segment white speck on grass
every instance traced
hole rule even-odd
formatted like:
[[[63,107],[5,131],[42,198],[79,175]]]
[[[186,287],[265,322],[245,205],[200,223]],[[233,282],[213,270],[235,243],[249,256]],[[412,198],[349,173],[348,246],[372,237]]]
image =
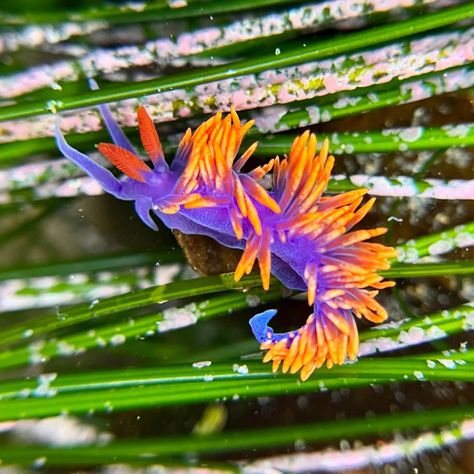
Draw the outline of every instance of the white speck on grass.
[[[43,456],[35,459],[34,460],[32,463],[32,467],[35,469],[39,469],[45,466],[47,459],[45,456]]]
[[[423,372],[419,371],[414,371],[413,374],[417,380],[424,380],[424,376]]]
[[[349,153],[353,153],[354,151],[354,146],[351,144],[345,144],[347,145],[342,145],[344,149],[345,152]]]
[[[342,109],[346,108],[350,106],[355,106],[361,99],[361,97],[342,97],[335,102],[333,106],[336,109]]]
[[[468,312],[464,318],[464,320],[463,329],[466,331],[471,331],[469,330],[474,329],[474,312],[470,312],[469,314]]]
[[[367,96],[368,100],[372,103],[374,103],[378,101],[378,95],[374,93],[369,93]]]
[[[51,397],[57,394],[57,390],[51,388],[50,384],[57,378],[57,373],[47,373],[38,375],[38,385],[32,392],[33,396],[44,397]]]
[[[113,346],[121,345],[121,344],[125,343],[126,339],[126,337],[122,334],[116,334],[110,338],[110,344]]]
[[[41,351],[45,345],[44,341],[36,341],[29,345],[30,356],[29,357],[29,362],[32,364],[36,364],[44,362],[47,360],[47,357],[42,354]]]
[[[208,374],[207,373],[204,377],[204,381],[207,382],[211,382],[215,379],[214,378],[212,375]]]
[[[211,366],[212,362],[210,361],[197,361],[199,362],[194,362],[192,365],[193,368],[195,368],[199,369]]]
[[[95,305],[96,306],[99,302],[101,300],[97,299],[95,299],[92,301],[91,302],[89,306],[89,309],[93,309]]]
[[[98,347],[104,347],[106,346],[106,342],[104,338],[100,337],[99,336],[96,340],[96,343]]]
[[[244,365],[234,364],[233,363],[233,368],[232,366],[233,371],[238,373],[241,374],[248,374],[249,372],[247,365],[243,364]]]
[[[462,125],[458,125],[451,127],[446,127],[446,134],[450,137],[466,137],[470,129],[471,128],[467,125],[461,124]]]
[[[38,444],[55,447],[80,446],[95,444],[104,444],[110,441],[112,437],[109,433],[102,432],[98,432],[94,426],[85,424],[78,419],[68,416],[57,416],[36,420],[22,420],[15,422],[12,431],[15,437],[29,444]]]
[[[373,327],[372,330],[376,331],[379,330],[393,329],[397,329],[408,320],[404,319],[400,319],[402,320],[395,321],[391,321],[387,323],[381,324],[378,325]]]
[[[64,104],[63,103],[62,101],[52,100],[48,100],[46,103],[46,110],[51,112],[52,113],[56,113],[58,108],[62,108]]]
[[[422,132],[422,128],[420,127],[414,127],[412,128],[408,128],[400,132],[399,135],[401,139],[407,142],[413,142],[421,138]]]
[[[387,352],[396,349],[400,347],[400,343],[394,340],[389,337],[378,337],[380,338],[375,338],[365,341],[360,344],[359,355],[362,356],[373,354],[379,352]]]
[[[457,247],[463,248],[465,247],[474,246],[474,235],[466,232],[462,233],[460,233],[454,238]]]
[[[451,240],[446,240],[442,239],[432,244],[428,247],[428,251],[430,255],[439,255],[445,253],[446,253],[452,250],[454,246]]]
[[[454,360],[448,359],[438,359],[438,362],[448,369],[454,369],[456,368],[456,364]]]
[[[330,112],[327,110],[325,110],[321,115],[321,119],[323,122],[327,122],[331,120],[332,117]]]
[[[428,368],[433,369],[436,367],[436,363],[435,362],[431,360],[428,360],[426,361]]]
[[[170,308],[163,311],[163,320],[156,323],[158,332],[163,332],[178,329],[192,325],[196,323],[200,314],[195,303],[191,303],[181,308]]]
[[[187,1],[185,0],[168,0],[167,2],[170,8],[176,9],[181,8],[187,7],[188,5]]]
[[[178,264],[171,264],[167,265],[163,265],[155,267],[155,274],[154,281],[156,285],[162,285],[170,283],[174,280],[182,269],[182,265]]]
[[[23,332],[23,336],[24,338],[28,338],[32,336],[33,335],[33,331],[32,329],[28,329]]]
[[[65,356],[70,356],[76,353],[77,353],[76,347],[66,341],[62,341],[57,344],[57,351],[58,355]]]
[[[417,249],[415,248],[408,248],[405,253],[405,257],[403,261],[407,263],[412,263],[418,260],[419,258],[419,254]]]
[[[434,340],[443,338],[447,336],[447,333],[436,325],[430,327],[427,331],[427,335],[429,340]]]
[[[405,345],[409,345],[421,343],[425,340],[425,330],[422,328],[414,326],[416,327],[412,327],[407,331],[401,331],[399,337],[400,342]]]
[[[31,396],[32,390],[27,388],[26,388],[19,391],[19,398],[27,398]]]
[[[320,122],[320,111],[318,107],[314,106],[308,106],[306,110],[309,116],[310,122],[312,124],[316,124]]]

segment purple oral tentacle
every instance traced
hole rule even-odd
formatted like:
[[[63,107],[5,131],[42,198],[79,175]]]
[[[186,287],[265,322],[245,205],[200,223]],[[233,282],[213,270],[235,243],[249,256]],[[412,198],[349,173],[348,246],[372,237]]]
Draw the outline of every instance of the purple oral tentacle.
[[[127,137],[122,130],[117,124],[112,116],[108,105],[104,104],[99,104],[98,107],[101,116],[111,137],[116,145],[126,149],[132,153],[137,154],[137,152]],[[98,90],[99,88],[97,82],[93,79],[89,78],[88,83],[91,90]]]
[[[55,129],[55,137],[57,145],[63,155],[75,163],[86,172],[89,176],[98,181],[104,190],[109,193],[120,199],[125,199],[123,191],[123,185],[112,173],[95,162],[86,155],[73,148],[65,140],[57,123]]]

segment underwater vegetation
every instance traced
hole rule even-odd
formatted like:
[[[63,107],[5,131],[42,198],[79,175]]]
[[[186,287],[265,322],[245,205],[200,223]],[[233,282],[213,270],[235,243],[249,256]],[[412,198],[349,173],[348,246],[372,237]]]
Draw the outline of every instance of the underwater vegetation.
[[[76,2],[73,9],[59,0],[44,0],[41,5],[25,0],[0,5],[0,309],[0,468],[49,472],[345,472],[356,469],[371,472],[471,472],[473,464],[473,247],[474,241],[473,2],[340,0],[313,2],[275,0],[181,1],[123,4]]]

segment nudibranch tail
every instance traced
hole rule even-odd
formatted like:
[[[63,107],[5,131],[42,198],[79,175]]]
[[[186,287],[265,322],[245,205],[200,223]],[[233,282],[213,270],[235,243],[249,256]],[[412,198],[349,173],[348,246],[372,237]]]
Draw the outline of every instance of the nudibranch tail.
[[[287,157],[272,159],[248,172],[243,171],[258,143],[253,143],[238,157],[240,146],[253,121],[242,124],[235,110],[224,116],[220,112],[203,123],[193,132],[187,129],[169,166],[166,162],[160,140],[151,118],[141,105],[136,112],[143,149],[153,165],[148,166],[113,119],[107,105],[100,105],[99,110],[114,143],[100,143],[97,149],[125,175],[120,179],[85,155],[68,145],[57,126],[56,139],[60,151],[100,183],[104,190],[121,199],[135,201],[136,212],[146,225],[156,231],[157,227],[152,216],[156,216],[169,227],[187,234],[200,234],[212,237],[223,245],[244,249],[234,275],[235,281],[251,272],[258,260],[263,288],[269,289],[271,272],[293,289],[306,291],[311,313],[302,328],[285,333],[276,333],[267,325],[277,311],[269,310],[252,317],[250,325],[265,354],[264,362],[272,361],[273,369],[293,373],[299,372],[303,381],[324,364],[329,367],[357,357],[358,333],[355,318],[363,318],[376,323],[387,319],[387,312],[375,299],[380,290],[393,285],[392,281],[384,281],[378,272],[389,268],[391,258],[396,256],[395,249],[366,240],[384,234],[385,227],[352,230],[373,207],[374,198],[362,203],[367,190],[360,189],[337,195],[325,195],[335,159],[329,153],[329,141],[324,139],[319,149],[316,137],[308,131],[296,138]],[[269,172],[273,173],[271,190],[264,187],[261,181]]]
[[[300,274],[306,285],[308,303],[314,310],[300,329],[282,334],[276,334],[266,325],[273,313],[264,312],[251,320],[252,329],[261,343],[261,349],[267,351],[263,362],[272,361],[274,372],[281,366],[283,372],[300,372],[302,380],[306,380],[314,370],[325,364],[329,367],[357,357],[358,347],[358,333],[354,318],[364,318],[372,322],[379,323],[387,318],[386,310],[375,300],[379,290],[394,285],[392,281],[386,281],[376,272],[390,268],[389,260],[397,255],[394,248],[364,241],[387,232],[384,227],[351,231],[370,210],[375,202],[373,198],[361,205],[367,190],[361,189],[333,196],[324,196],[335,160],[329,153],[329,142],[325,139],[318,154],[316,136],[306,132],[294,140],[288,158],[276,159],[273,168],[273,194],[282,211],[273,231],[282,246],[301,252],[301,256],[288,253],[286,259],[301,268]],[[260,249],[256,242],[249,240],[245,249],[242,263],[237,269],[237,276],[248,270],[251,261],[256,258]],[[271,252],[275,252],[273,244]]]

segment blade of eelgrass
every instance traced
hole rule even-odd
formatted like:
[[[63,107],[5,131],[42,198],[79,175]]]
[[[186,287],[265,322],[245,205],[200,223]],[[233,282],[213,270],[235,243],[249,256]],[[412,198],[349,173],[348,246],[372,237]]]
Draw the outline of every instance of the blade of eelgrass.
[[[304,452],[298,452],[265,456],[255,460],[246,460],[239,463],[243,471],[258,474],[264,470],[278,469],[282,471],[292,471],[293,466],[297,465],[300,472],[310,472],[314,470],[313,466],[335,466],[341,472],[353,471],[353,469],[366,471],[372,469],[376,469],[375,466],[395,465],[416,465],[422,458],[434,459],[435,464],[447,450],[456,450],[463,441],[469,443],[474,437],[473,429],[474,421],[472,417],[441,430],[421,432],[415,435],[411,433],[407,436],[397,437],[380,443],[380,440],[374,440],[373,445],[365,445],[355,441],[352,446],[343,447],[343,439],[339,450],[325,449],[308,450]],[[456,471],[456,461],[448,462],[450,472]]]
[[[164,22],[188,18],[203,17],[228,13],[239,12],[290,3],[289,0],[228,0],[224,3],[220,0],[209,1],[195,0],[187,0],[185,5],[178,8],[172,6],[169,1],[156,0],[152,2],[144,2],[141,8],[136,4],[124,4],[119,6],[102,4],[96,7],[76,11],[68,9],[48,10],[47,14],[42,10],[27,11],[19,15],[2,12],[0,24],[4,24],[13,26],[31,23],[55,23],[73,21],[73,22],[104,21],[117,24],[149,21]],[[294,0],[293,3],[302,3],[306,0]]]
[[[257,84],[248,88],[245,84],[246,80],[242,77],[242,86],[249,98],[253,95],[261,99],[253,102],[257,106],[266,95],[271,102],[285,91],[300,88],[299,95],[311,97],[327,93],[324,83],[324,76],[336,74],[337,90],[351,90],[360,84],[357,78],[371,76],[371,80],[364,79],[365,85],[384,83],[399,76],[402,68],[405,79],[430,70],[431,66],[419,66],[425,63],[442,65],[443,69],[468,64],[469,58],[466,49],[472,40],[473,30],[469,28],[432,35],[402,41],[373,50],[333,59],[339,65],[333,69],[324,61],[308,63],[304,81],[294,80],[292,72],[285,69],[269,72],[267,80],[256,80]],[[183,42],[178,35],[174,48],[166,38],[160,45],[160,40],[148,42],[141,46],[127,46],[108,49],[91,50],[80,58],[40,66],[0,78],[0,95],[5,99],[18,98],[18,102],[52,98],[46,91],[60,81],[63,88],[61,96],[67,96],[74,87],[76,93],[87,92],[87,85],[80,79],[126,70],[133,71],[135,67],[143,67],[149,64],[164,70],[166,65],[184,67],[182,57],[183,49],[175,46]],[[200,92],[189,90],[177,100],[168,94],[160,98],[164,110],[172,109],[174,118],[181,116],[183,104],[195,115],[207,107],[202,105],[214,102],[214,108],[228,105],[228,98],[219,98],[221,94],[207,94],[204,90]],[[193,44],[193,48],[197,54],[208,46],[208,53],[214,58],[206,63],[202,58],[186,55],[184,61],[190,65],[201,66],[228,63],[228,59],[219,58],[214,49],[219,43],[201,41],[202,38],[216,38],[204,30],[198,30],[194,34],[186,32],[183,36],[185,45]],[[225,43],[238,41],[239,35],[235,32],[243,28],[246,36],[252,29],[248,19],[242,23],[227,24],[220,32],[219,38]],[[252,20],[258,29],[267,23],[281,25],[272,32],[277,34],[290,26],[285,15],[278,20],[272,15]],[[281,44],[273,37],[274,46],[266,45],[265,49],[259,48],[258,40],[249,41],[247,47],[264,54],[273,53]],[[371,57],[382,57],[390,56],[385,75],[382,79]],[[294,11],[289,15],[292,23],[304,22],[309,15],[306,6]],[[333,4],[328,10],[347,15],[347,9],[337,7]],[[223,81],[218,86],[221,93],[233,87]],[[287,79],[283,84],[272,75],[286,74]],[[292,45],[285,40],[285,50],[292,50]],[[344,5],[345,0],[335,0],[339,6]],[[31,76],[41,77],[38,81],[30,80]],[[374,10],[369,13],[374,14],[378,6],[374,2]],[[321,12],[326,2],[318,5]],[[65,69],[75,71],[64,75]],[[435,47],[430,50],[429,45],[435,43]],[[136,76],[131,72],[131,81]],[[156,78],[157,74],[148,77]],[[164,51],[163,57],[159,51]]]
[[[456,262],[418,263],[417,264],[409,263],[399,263],[393,264],[389,270],[380,271],[379,273],[386,278],[409,278],[454,275],[468,275],[474,273],[474,260],[464,260]]]
[[[231,289],[238,289],[249,288],[261,285],[260,277],[256,274],[244,278],[238,283],[234,282],[233,274],[221,274],[223,275],[181,281],[136,291],[122,295],[112,297],[96,302],[78,305],[64,310],[68,317],[59,318],[56,312],[40,317],[28,322],[27,329],[24,323],[20,323],[3,330],[0,334],[0,345],[22,342],[31,338],[86,321],[92,318],[98,318],[115,314],[125,311],[144,307],[174,299],[205,295],[225,291]]]
[[[226,364],[197,365],[190,368],[189,364],[151,369],[135,369],[127,371],[97,373],[95,377],[90,372],[57,376],[57,374],[40,376],[37,381],[31,380],[7,381],[0,383],[0,400],[22,397],[37,397],[61,395],[76,391],[122,389],[135,386],[161,385],[160,392],[165,398],[158,401],[154,399],[153,403],[173,404],[179,401],[178,393],[194,391],[188,384],[206,382],[199,392],[209,386],[223,390],[231,390],[234,396],[258,395],[265,386],[258,383],[249,391],[249,380],[265,378],[270,384],[265,395],[298,391],[292,383],[282,382],[284,386],[283,392],[278,391],[278,382],[269,382],[280,378],[284,375],[273,376],[260,362],[249,361],[246,365],[233,364],[231,372]],[[393,380],[427,380],[472,381],[472,371],[470,365],[474,363],[474,351],[463,350],[446,356],[445,352],[432,354],[378,360],[364,359],[353,365],[339,366],[331,370],[320,369],[314,377],[320,389],[341,388],[347,386],[358,386],[370,383],[387,383]],[[471,327],[472,306],[466,305],[454,309],[428,315],[421,320],[405,321],[398,326],[367,331],[361,335],[362,346],[370,344],[380,350],[391,350],[438,339]],[[113,337],[114,331],[131,332],[136,335],[155,327],[155,318],[146,316],[135,319],[135,324],[130,326],[128,322],[122,326],[100,328],[91,335],[90,332],[46,344],[35,349],[42,355],[55,354],[56,345],[66,345],[70,342],[85,344],[93,338],[105,335]],[[234,294],[221,297],[202,305],[203,318],[227,312],[229,307],[246,307],[248,303],[246,294]],[[21,350],[10,352],[12,364],[26,355],[34,355],[34,350],[24,354]],[[264,293],[260,289],[258,297],[264,302],[266,298],[278,298],[279,294]],[[111,398],[103,393],[99,397],[107,397],[104,407],[108,409],[113,407]],[[188,399],[184,397],[181,403],[192,403],[208,399]],[[171,398],[167,398],[167,384],[173,385]],[[244,389],[237,378],[242,376],[245,380]],[[144,396],[144,404],[151,395],[147,392]],[[28,412],[30,416],[40,416],[38,412]],[[392,340],[391,347],[387,346],[387,338]],[[223,394],[214,396],[229,396],[227,391]],[[182,391],[179,384],[186,384]],[[420,330],[426,337],[420,338]],[[119,404],[125,403],[118,397]],[[440,365],[433,361],[440,360]],[[355,366],[355,376],[352,370]]]
[[[119,295],[164,283],[170,283],[181,278],[187,267],[184,263],[171,263],[173,264],[139,266],[126,269],[110,271],[106,270],[90,273],[74,273],[69,276],[56,276],[21,279],[21,278],[0,282],[0,290],[2,297],[0,304],[0,309],[6,312],[16,312],[36,308],[66,307],[70,305],[97,301],[105,297],[110,297]]]
[[[77,273],[91,273],[105,271],[113,271],[119,269],[137,267],[147,265],[154,265],[158,262],[162,264],[174,262],[183,262],[183,254],[175,248],[170,248],[165,251],[156,252],[127,253],[111,255],[97,256],[55,263],[38,264],[25,267],[13,267],[0,269],[0,282],[12,279],[26,279],[47,276],[65,276]]]
[[[131,310],[174,299],[210,294],[231,289],[239,289],[260,286],[261,282],[259,275],[254,274],[242,280],[238,284],[234,282],[232,272],[215,277],[207,277],[175,282],[167,285],[158,286],[104,299],[93,304],[83,304],[63,310],[67,317],[58,318],[57,313],[46,315],[29,322],[27,328],[23,323],[4,329],[0,334],[0,345],[16,343],[23,343],[29,339],[77,324],[81,323],[93,317],[98,318],[107,317],[127,310]],[[474,273],[474,261],[463,261],[431,264],[396,264],[389,270],[380,272],[384,277],[391,278],[420,277],[436,276],[449,274],[454,275],[464,275]],[[276,280],[272,279],[272,286],[278,285]]]
[[[101,298],[102,290],[106,292],[108,297],[120,294],[140,288],[155,285],[161,274],[168,275],[170,270],[175,273],[180,270],[176,262],[183,262],[183,253],[176,250],[144,254],[136,253],[117,255],[100,256],[83,260],[71,261],[0,270],[0,290],[3,291],[4,299],[2,306],[4,310],[15,311],[53,305],[63,305],[76,304]],[[429,236],[421,238],[419,244],[416,239],[397,247],[400,256],[392,261],[413,263],[426,254],[439,255],[459,247],[466,247],[474,244],[474,231],[469,223]],[[422,276],[427,273],[432,276],[432,267],[408,267],[408,271],[414,270],[417,276]],[[469,273],[469,269],[462,265],[454,273]],[[441,270],[451,270],[452,261],[446,267],[443,263]],[[48,304],[44,301],[47,295],[52,298]],[[46,285],[43,276],[51,277]],[[14,286],[9,285],[11,278],[15,280]],[[412,276],[401,268],[405,276]],[[152,266],[155,262],[159,262],[159,267]],[[75,278],[71,280],[70,275],[74,274]],[[394,271],[399,269],[395,264]],[[165,265],[171,261],[171,266]]]
[[[217,364],[201,369],[188,365],[171,367],[163,369],[118,371],[67,376],[57,375],[39,377],[37,384],[28,390],[33,385],[28,381],[9,382],[7,393],[0,391],[0,421],[60,415],[60,413],[79,414],[94,412],[122,411],[130,409],[185,405],[236,397],[277,396],[370,385],[387,383],[396,381],[405,382],[424,380],[429,381],[474,382],[473,362],[464,362],[453,370],[440,365],[428,367],[426,361],[414,358],[396,358],[374,359],[360,360],[357,364],[338,366],[332,369],[319,369],[316,375],[302,383],[297,376],[277,374],[272,374],[270,368],[260,363],[249,362],[242,366],[238,364]],[[77,383],[82,376],[83,383]],[[69,383],[62,383],[67,378]]]
[[[399,175],[391,177],[387,177],[383,175],[351,174],[339,174],[332,177],[328,184],[327,191],[331,193],[337,193],[355,190],[356,189],[367,189],[367,194],[374,196],[394,197],[401,198],[410,198],[415,197],[423,199],[433,199],[457,201],[464,200],[474,200],[474,195],[471,190],[474,188],[474,179],[459,179],[447,180],[434,178],[419,179],[408,176],[403,176]]]
[[[461,225],[432,234],[424,235],[415,239],[412,239],[405,243],[396,247],[399,253],[398,260],[401,262],[414,262],[424,257],[429,255],[433,256],[448,252],[457,248],[465,248],[474,245],[474,221]]]
[[[0,455],[0,459],[7,464],[30,465],[37,458],[46,457],[48,465],[53,466],[107,464],[112,458],[117,463],[142,464],[144,456],[150,462],[168,456],[181,456],[191,453],[202,455],[218,453],[228,453],[245,450],[251,450],[280,447],[293,447],[296,441],[302,440],[307,443],[326,442],[343,438],[352,439],[363,436],[378,435],[411,428],[426,429],[452,423],[459,423],[463,420],[473,418],[474,408],[471,404],[446,408],[425,410],[414,412],[403,412],[392,415],[379,415],[369,418],[350,418],[342,420],[298,425],[296,424],[249,430],[233,431],[204,436],[188,436],[132,440],[117,440],[105,445],[100,445],[59,448],[32,446],[12,446]]]
[[[473,67],[467,66],[423,74],[415,79],[393,80],[386,84],[368,87],[359,87],[353,92],[337,93],[319,97],[315,100],[305,101],[297,103],[275,122],[273,128],[277,131],[281,131],[304,127],[309,125],[367,112],[384,107],[399,105],[431,97],[447,92],[451,92],[468,88],[474,84]],[[0,163],[9,162],[30,154],[49,152],[56,152],[57,148],[54,139],[47,137],[0,143]],[[67,136],[71,145],[80,149],[110,139],[105,132],[74,133]],[[250,139],[260,138],[267,142],[267,137],[258,135],[269,127],[260,125],[259,112],[252,112],[252,117],[256,119],[256,128],[250,130],[249,135]],[[167,143],[166,137],[163,143],[168,156],[175,150],[176,145]],[[351,146],[344,142],[345,133],[335,134],[336,139],[341,137],[341,145]],[[263,112],[264,116],[263,125],[267,122],[265,115],[272,111],[272,107],[266,107]],[[138,136],[136,128],[125,130],[134,137]],[[180,125],[181,129],[185,129],[180,120],[176,125]],[[308,114],[313,109],[318,113]],[[245,117],[247,112],[243,111],[241,116]],[[314,115],[320,118],[316,122]],[[377,147],[372,150],[377,153]],[[120,107],[116,112],[120,114]],[[255,152],[259,154],[259,147]],[[276,117],[280,116],[277,110]]]
[[[304,101],[304,106],[292,108],[282,115],[275,125],[275,131],[282,131],[295,128],[305,127],[309,124],[316,124],[369,112],[380,109],[427,99],[448,92],[452,92],[472,88],[473,65],[468,65],[420,75],[415,78],[411,77],[403,80],[394,80],[387,83],[366,87],[358,87],[352,92],[348,91],[319,97],[314,100]],[[312,115],[308,112],[313,109]],[[318,120],[313,119],[315,115]],[[457,76],[457,80],[452,76]]]
[[[218,316],[223,317],[232,312],[255,307],[255,301],[260,305],[280,300],[283,296],[281,287],[274,284],[268,292],[256,288],[246,293],[232,293],[214,297],[198,303],[192,303],[184,307],[168,309],[162,312],[129,317],[126,321],[117,321],[99,326],[95,329],[73,331],[68,334],[54,337],[48,332],[49,339],[19,346],[13,349],[3,351],[0,355],[0,369],[8,369],[29,364],[42,363],[54,358],[81,354],[92,348],[113,347],[124,343],[131,338],[144,337],[188,326],[203,320]],[[370,332],[373,342],[366,337],[366,348],[360,354],[375,352],[381,346],[379,342],[381,337],[387,350],[399,349],[435,340],[465,330],[468,324],[466,321],[473,313],[471,306],[467,305],[458,309],[431,315],[422,322],[407,320],[395,329],[377,330]],[[417,337],[413,340],[405,336],[416,328]],[[388,347],[386,338],[392,338],[393,344]],[[423,331],[423,338],[418,332]],[[37,329],[34,335],[38,336]]]
[[[9,350],[5,350],[0,353],[0,369],[8,369],[30,364],[42,363],[55,358],[81,354],[92,348],[99,348],[112,347],[125,343],[129,338],[146,337],[195,324],[203,320],[218,316],[227,316],[235,311],[256,307],[255,300],[259,305],[277,301],[283,297],[281,286],[275,286],[270,290],[266,292],[260,289],[254,289],[247,292],[232,293],[214,297],[197,303],[193,303],[179,308],[169,308],[161,312],[130,317],[125,320],[99,326],[95,329],[83,330],[64,336],[59,336]]]
[[[462,333],[474,329],[471,319],[474,315],[474,307],[470,303],[458,307],[415,318],[409,318],[384,325],[374,327],[369,330],[362,331],[360,335],[360,343],[359,356],[365,356],[380,352],[386,353],[409,348],[413,346],[429,343],[446,338],[451,335]],[[468,358],[470,353],[453,352],[451,355],[455,358],[463,357]],[[433,359],[439,359],[440,354],[432,354]],[[422,359],[429,359],[430,355],[422,354]]]
[[[386,153],[398,151],[428,150],[432,149],[436,150],[454,147],[466,147],[474,145],[474,124],[463,124],[451,126],[425,129],[421,127],[394,129],[387,129],[381,132],[356,132],[332,133],[328,137],[330,141],[332,154],[339,155],[350,153]],[[259,139],[258,154],[270,156],[275,155],[281,155],[287,153],[297,135],[291,134],[285,134]],[[325,137],[323,133],[321,139]]]
[[[331,147],[331,153],[335,155],[344,155],[348,153],[387,153],[397,151],[440,150],[452,147],[458,147],[462,148],[474,145],[474,122],[455,125],[429,128],[415,127],[365,132],[336,132],[329,135]],[[0,163],[12,162],[19,156],[57,150],[53,140],[49,138],[29,140],[25,142],[15,142],[15,147],[11,144],[0,144]],[[274,155],[284,154],[288,152],[296,135],[288,133],[270,136],[257,134],[252,134],[248,141],[258,139],[259,143],[254,154],[267,157]],[[51,162],[45,161],[44,166],[44,176],[37,170],[37,180],[30,179],[23,184],[18,182],[12,182],[10,188],[30,187],[44,181],[47,173],[49,180],[56,180],[55,171],[50,169]],[[106,140],[105,136],[99,138],[99,134],[94,134],[94,137],[85,137],[81,140],[72,140],[72,146],[77,141],[79,147],[102,140]],[[64,167],[59,167],[62,176],[70,166],[69,161],[64,161]],[[170,154],[176,149],[176,145],[167,147],[167,141],[163,140],[164,147],[169,148]],[[319,147],[325,135],[321,133]],[[58,166],[58,160],[54,160],[55,165]],[[15,169],[9,170],[12,175]],[[82,135],[74,135],[76,139]],[[38,170],[40,165],[36,164]]]
[[[270,55],[240,61],[227,65],[206,69],[206,75],[200,70],[172,75],[157,79],[137,83],[109,86],[102,89],[71,97],[63,97],[58,101],[44,100],[27,104],[22,104],[0,108],[0,121],[17,119],[46,113],[53,111],[61,111],[142,96],[154,93],[194,86],[207,82],[220,80],[258,72],[271,68],[278,68],[303,63],[308,61],[378,44],[403,37],[442,27],[474,16],[474,1],[466,4],[394,24],[381,26],[365,31],[345,34],[340,37],[322,41],[311,42],[306,41],[304,46],[278,55]]]

